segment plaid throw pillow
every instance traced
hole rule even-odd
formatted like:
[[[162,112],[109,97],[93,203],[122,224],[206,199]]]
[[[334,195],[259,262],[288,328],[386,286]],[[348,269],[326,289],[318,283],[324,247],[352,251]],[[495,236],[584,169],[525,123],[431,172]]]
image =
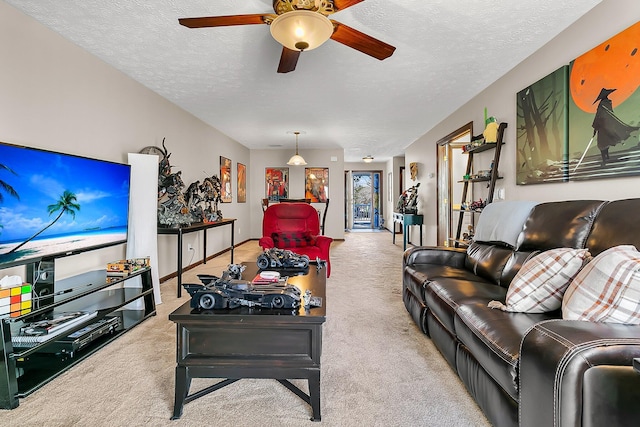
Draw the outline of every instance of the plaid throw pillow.
[[[282,232],[278,233],[272,233],[272,238],[274,242],[275,247],[280,249],[313,246],[315,245],[315,238],[308,232]]]
[[[553,311],[561,308],[564,293],[572,280],[581,269],[589,255],[588,249],[559,248],[543,252],[526,261],[514,278],[508,289],[505,304],[498,301],[491,301],[488,306],[511,312],[539,313]]]
[[[609,249],[596,256],[576,277],[566,291],[563,301],[562,311],[564,319],[631,324],[640,324],[640,253],[633,245],[621,245]]]

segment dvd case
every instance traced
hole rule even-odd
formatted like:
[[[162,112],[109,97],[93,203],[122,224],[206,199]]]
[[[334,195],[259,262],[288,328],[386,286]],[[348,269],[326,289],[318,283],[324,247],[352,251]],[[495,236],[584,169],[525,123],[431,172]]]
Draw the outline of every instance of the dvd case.
[[[26,324],[21,328],[18,334],[12,336],[12,341],[14,345],[18,347],[33,346],[59,335],[85,321],[97,316],[97,312],[77,311],[79,312],[71,312],[55,313],[48,318]]]

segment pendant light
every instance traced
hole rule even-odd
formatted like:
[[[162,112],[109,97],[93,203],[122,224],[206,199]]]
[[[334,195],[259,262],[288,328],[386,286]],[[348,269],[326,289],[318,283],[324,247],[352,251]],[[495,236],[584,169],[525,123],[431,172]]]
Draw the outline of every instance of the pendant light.
[[[307,164],[303,157],[298,154],[298,137],[300,133],[299,131],[296,131],[292,133],[294,133],[296,138],[296,148],[295,155],[291,157],[287,163],[287,165],[292,165],[296,166],[305,165]]]

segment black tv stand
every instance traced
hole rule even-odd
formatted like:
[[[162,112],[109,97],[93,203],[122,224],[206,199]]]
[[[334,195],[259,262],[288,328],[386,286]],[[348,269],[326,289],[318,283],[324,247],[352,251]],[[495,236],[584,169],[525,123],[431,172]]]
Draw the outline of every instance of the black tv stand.
[[[50,303],[37,305],[30,313],[14,318],[7,317],[0,319],[0,409],[13,409],[19,405],[19,399],[28,395],[141,322],[156,313],[150,268],[144,268],[125,277],[111,278],[107,279],[106,270],[92,271],[54,282],[56,292],[51,292],[51,297],[44,298]],[[80,311],[95,313],[92,317],[74,324],[71,328],[31,347],[14,345],[11,337],[19,333],[21,327],[51,313],[67,312]],[[63,344],[69,341],[69,336],[76,332],[80,333],[96,323],[104,320],[109,321],[111,325],[118,325],[108,330],[102,330],[100,335],[79,344],[71,351]]]
[[[33,303],[39,306],[49,305],[53,303],[54,289],[55,263],[55,259],[45,259],[25,265],[26,266],[27,282],[34,284],[33,288],[34,296]]]

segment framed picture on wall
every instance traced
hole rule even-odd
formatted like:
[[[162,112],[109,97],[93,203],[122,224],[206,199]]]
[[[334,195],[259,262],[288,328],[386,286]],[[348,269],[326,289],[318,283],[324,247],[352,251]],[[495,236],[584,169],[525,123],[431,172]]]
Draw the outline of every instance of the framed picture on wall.
[[[237,163],[237,203],[246,203],[246,166],[241,163]]]
[[[281,198],[285,199],[289,197],[288,189],[289,181],[289,168],[267,167],[265,170],[266,197],[271,201],[277,202]]]
[[[311,202],[315,202],[326,203],[329,192],[329,168],[305,168],[305,198],[311,200]]]
[[[517,95],[517,139],[516,184],[520,185],[559,182],[568,181],[568,171],[566,161],[568,150],[568,116],[567,112],[568,82],[568,66],[563,66],[545,77],[521,90]]]
[[[569,148],[569,179],[576,181],[640,175],[640,114],[640,60],[637,49],[640,38],[640,21],[575,59],[570,65],[569,80],[570,97],[569,102],[570,123],[569,128],[570,137]]]
[[[221,191],[221,203],[232,203],[231,178],[231,160],[225,157],[220,156],[220,169]]]

